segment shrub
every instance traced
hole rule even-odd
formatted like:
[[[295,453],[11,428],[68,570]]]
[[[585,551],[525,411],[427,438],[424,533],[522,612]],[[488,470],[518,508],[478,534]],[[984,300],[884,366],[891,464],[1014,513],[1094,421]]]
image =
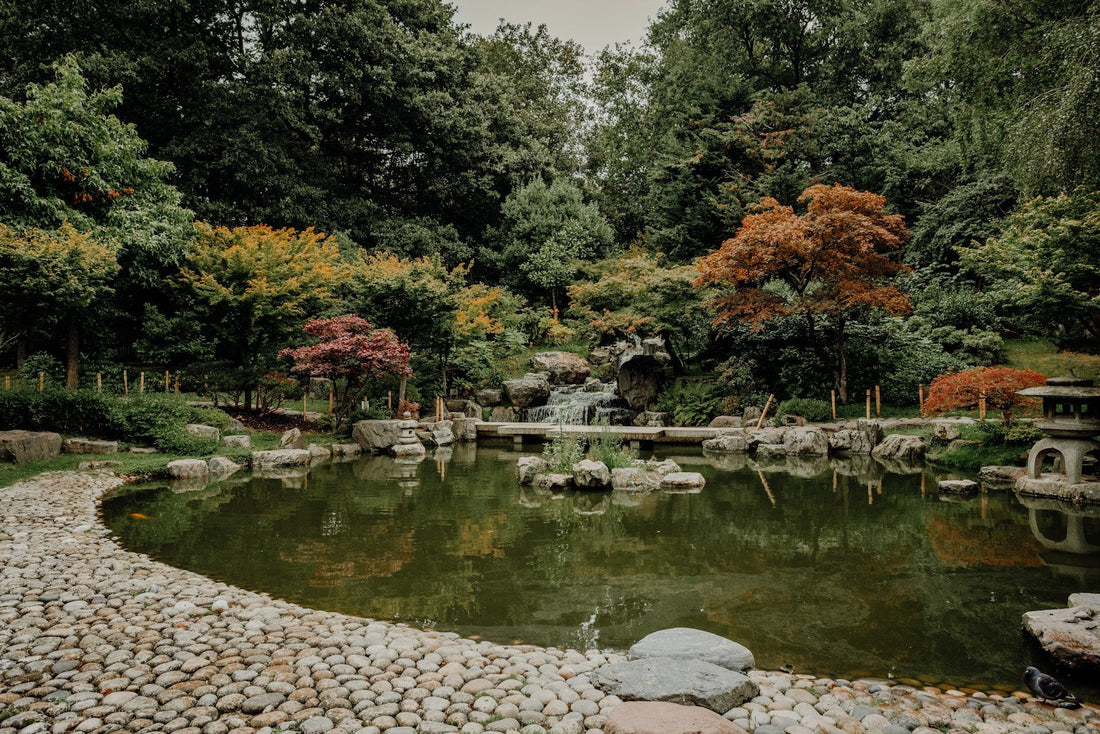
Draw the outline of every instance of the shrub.
[[[622,436],[611,432],[609,422],[605,418],[593,426],[600,428],[598,432],[590,433],[586,436],[588,447],[587,455],[589,459],[602,462],[610,469],[630,467],[634,465],[634,457],[628,448],[622,445]]]
[[[677,425],[686,426],[706,425],[722,411],[723,397],[714,383],[696,381],[678,380],[658,397],[657,404],[658,410],[668,412]]]
[[[812,422],[822,422],[830,420],[832,415],[831,403],[825,401],[803,398],[793,398],[780,403],[777,410],[777,417],[781,418],[786,415],[795,415],[803,417]]]
[[[553,439],[544,446],[543,456],[547,463],[549,473],[570,473],[574,464],[580,461],[584,458],[583,440],[578,436],[559,432]]]
[[[972,409],[978,406],[983,396],[989,409],[1000,409],[1006,430],[1010,424],[1013,410],[1035,403],[1017,394],[1020,390],[1045,384],[1046,376],[1034,371],[1001,367],[972,369],[950,374],[939,375],[932,383],[924,406],[927,412],[938,413],[955,409]]]
[[[17,372],[18,377],[26,387],[37,386],[39,382],[39,375],[42,374],[45,385],[62,386],[65,381],[65,369],[61,362],[47,353],[36,353],[27,357]]]
[[[48,387],[41,392],[34,390],[17,390],[0,392],[0,427],[55,431],[68,434],[81,434],[108,437],[118,437],[122,434],[116,400],[89,390],[73,391]]]

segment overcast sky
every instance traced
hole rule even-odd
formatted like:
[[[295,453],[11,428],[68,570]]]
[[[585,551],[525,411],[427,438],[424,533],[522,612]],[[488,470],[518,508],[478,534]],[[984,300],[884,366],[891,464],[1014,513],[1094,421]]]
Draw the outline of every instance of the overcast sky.
[[[571,39],[581,44],[589,54],[595,54],[606,46],[619,42],[634,41],[636,45],[642,40],[650,20],[664,4],[664,0],[449,0],[457,8],[456,21],[470,25],[472,31],[481,34],[492,34],[501,18],[516,24],[531,22],[536,26],[546,24],[551,35],[563,39]]]

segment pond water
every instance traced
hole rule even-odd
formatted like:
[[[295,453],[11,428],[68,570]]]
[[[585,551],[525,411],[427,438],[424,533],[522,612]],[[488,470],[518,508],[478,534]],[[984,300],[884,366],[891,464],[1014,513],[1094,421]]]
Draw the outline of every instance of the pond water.
[[[1033,654],[1020,631],[1021,613],[1064,605],[1068,594],[1100,587],[1100,556],[1047,540],[1083,534],[1100,546],[1100,519],[1068,515],[1058,506],[1029,511],[1011,492],[986,494],[964,501],[942,501],[932,473],[886,474],[874,461],[801,460],[762,466],[743,457],[709,458],[689,449],[656,452],[706,476],[707,486],[696,494],[605,492],[556,494],[517,486],[513,472],[520,450],[483,444],[459,446],[413,465],[378,456],[318,465],[306,477],[240,477],[185,493],[166,487],[123,492],[104,498],[102,517],[122,544],[176,566],[312,607],[442,629],[496,641],[578,648],[626,648],[649,632],[677,625],[705,629],[738,641],[753,650],[759,667],[844,677],[893,676],[949,685],[1016,689]]]

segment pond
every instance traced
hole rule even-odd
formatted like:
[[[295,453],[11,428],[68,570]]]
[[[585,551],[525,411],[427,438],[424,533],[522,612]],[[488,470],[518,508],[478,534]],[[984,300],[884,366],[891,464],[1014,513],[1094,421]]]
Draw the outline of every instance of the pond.
[[[1029,511],[1011,492],[983,494],[965,501],[942,501],[932,473],[890,474],[868,458],[845,462],[823,459],[760,466],[744,457],[708,458],[695,449],[656,452],[706,476],[707,487],[695,494],[609,492],[556,494],[517,486],[513,472],[520,450],[483,444],[446,449],[418,464],[402,464],[387,456],[320,464],[306,476],[234,478],[198,491],[174,492],[167,487],[121,492],[103,500],[102,518],[124,546],[180,567],[307,606],[446,630],[490,640],[576,648],[626,648],[651,631],[674,626],[698,627],[737,640],[753,651],[759,667],[842,677],[891,676],[947,685],[1016,689],[1032,653],[1019,628],[1022,612],[1065,605],[1068,594],[1100,586],[1100,555],[1070,552],[1040,536],[1059,537],[1072,522],[1100,544],[1100,519],[1068,517],[1056,507]]]

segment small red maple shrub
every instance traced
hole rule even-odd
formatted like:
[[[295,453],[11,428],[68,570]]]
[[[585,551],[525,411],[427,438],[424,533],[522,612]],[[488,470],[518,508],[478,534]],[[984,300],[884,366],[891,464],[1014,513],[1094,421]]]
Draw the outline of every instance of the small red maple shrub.
[[[375,329],[372,324],[353,313],[325,319],[318,319],[307,322],[303,328],[306,333],[319,339],[319,343],[280,351],[278,356],[292,358],[294,362],[293,371],[306,373],[312,376],[326,377],[333,380],[336,398],[334,409],[337,430],[342,425],[356,400],[360,397],[368,379],[380,379],[390,376],[411,376],[409,347],[388,329]]]
[[[1047,377],[1035,371],[1001,367],[987,367],[972,369],[938,376],[931,384],[924,405],[926,412],[937,413],[959,409],[975,409],[979,404],[980,398],[984,396],[988,407],[1000,410],[1006,426],[1010,423],[1013,410],[1033,405],[1035,400],[1016,395],[1019,390],[1044,385]]]

